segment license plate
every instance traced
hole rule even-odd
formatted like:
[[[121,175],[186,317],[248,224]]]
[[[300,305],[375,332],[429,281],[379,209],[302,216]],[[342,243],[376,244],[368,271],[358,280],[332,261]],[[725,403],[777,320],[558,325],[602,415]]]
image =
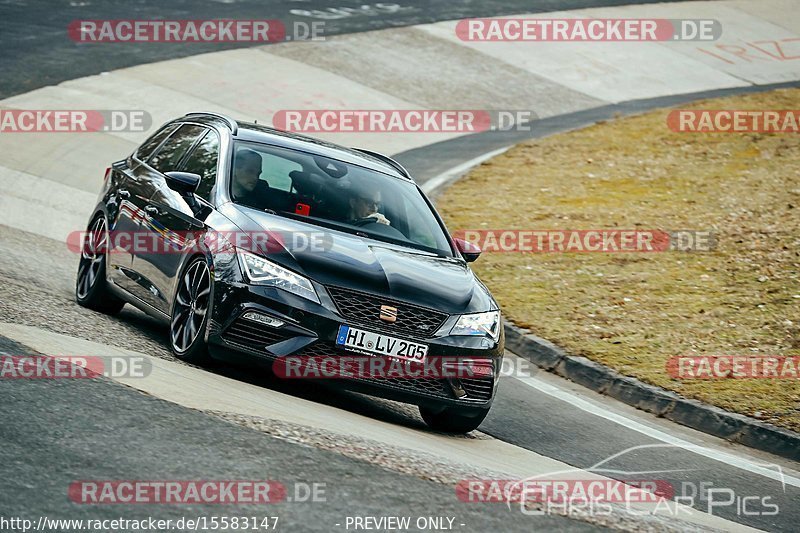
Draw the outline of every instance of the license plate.
[[[336,344],[352,351],[364,354],[387,356],[417,362],[424,362],[428,349],[427,345],[408,341],[385,335],[341,325],[337,335]]]

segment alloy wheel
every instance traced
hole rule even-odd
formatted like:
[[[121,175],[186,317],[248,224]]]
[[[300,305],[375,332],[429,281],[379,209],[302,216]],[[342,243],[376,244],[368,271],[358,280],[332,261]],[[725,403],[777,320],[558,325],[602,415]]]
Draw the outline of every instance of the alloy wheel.
[[[77,295],[80,299],[86,299],[99,277],[99,275],[105,255],[103,251],[106,245],[107,239],[106,223],[104,217],[99,217],[92,225],[88,233],[85,235],[84,240],[78,274]]]
[[[185,352],[192,346],[201,330],[205,315],[208,309],[211,287],[210,272],[204,260],[196,260],[186,271],[181,281],[177,292],[170,330],[173,347],[178,352]]]

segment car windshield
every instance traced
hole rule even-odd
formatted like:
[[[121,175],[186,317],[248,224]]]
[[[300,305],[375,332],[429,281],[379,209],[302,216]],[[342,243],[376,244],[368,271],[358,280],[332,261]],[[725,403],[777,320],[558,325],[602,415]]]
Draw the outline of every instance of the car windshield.
[[[452,255],[445,233],[417,187],[412,183],[355,165],[320,156],[258,143],[240,141],[235,144],[230,186],[231,197],[235,203],[257,209],[270,211],[311,223],[447,256]]]

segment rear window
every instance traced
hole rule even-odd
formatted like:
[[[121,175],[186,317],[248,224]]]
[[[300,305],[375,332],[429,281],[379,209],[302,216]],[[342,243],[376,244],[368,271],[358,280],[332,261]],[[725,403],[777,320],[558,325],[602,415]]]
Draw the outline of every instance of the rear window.
[[[215,184],[217,175],[217,168],[220,142],[217,134],[213,131],[209,131],[199,144],[194,149],[183,164],[183,171],[197,174],[201,176],[201,181],[196,194],[206,200],[210,200],[210,193]]]
[[[175,133],[171,135],[151,158],[149,162],[150,166],[163,173],[178,170],[178,166],[183,157],[192,146],[208,129],[201,126],[188,124],[183,124]]]
[[[168,124],[168,125],[159,130],[144,142],[137,150],[135,154],[136,158],[142,161],[146,161],[153,152],[170,133],[176,128],[177,124]]]

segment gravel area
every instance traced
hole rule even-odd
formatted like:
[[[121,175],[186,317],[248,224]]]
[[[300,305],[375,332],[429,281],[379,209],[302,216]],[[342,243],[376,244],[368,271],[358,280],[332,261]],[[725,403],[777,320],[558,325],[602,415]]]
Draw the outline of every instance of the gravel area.
[[[504,478],[502,473],[476,469],[463,464],[445,461],[435,456],[401,448],[387,448],[381,443],[353,435],[347,436],[301,425],[259,417],[216,411],[208,411],[208,413],[233,423],[257,430],[283,440],[299,444],[332,451],[353,458],[369,462],[395,472],[413,475],[422,479],[439,483],[453,485],[466,476],[493,479]],[[461,438],[484,439],[492,438],[474,431],[470,436]]]
[[[334,452],[350,458],[367,462],[391,471],[454,487],[462,479],[513,479],[508,474],[473,467],[467,464],[443,460],[439,457],[403,448],[389,448],[378,442],[352,435],[343,435],[276,420],[217,411],[207,411],[207,413],[232,423],[256,430],[284,441]],[[636,516],[629,515],[623,505],[611,504],[613,512],[607,516],[594,516],[581,509],[575,508],[571,513],[550,511],[554,514],[580,520],[601,527],[606,527],[622,531],[675,532],[714,531],[708,528],[701,528],[672,517]],[[480,439],[491,439],[491,437],[476,431],[461,438]],[[525,505],[530,510],[542,510],[542,504],[531,502]],[[518,512],[512,507],[510,512]]]

